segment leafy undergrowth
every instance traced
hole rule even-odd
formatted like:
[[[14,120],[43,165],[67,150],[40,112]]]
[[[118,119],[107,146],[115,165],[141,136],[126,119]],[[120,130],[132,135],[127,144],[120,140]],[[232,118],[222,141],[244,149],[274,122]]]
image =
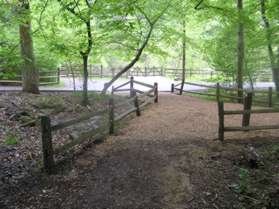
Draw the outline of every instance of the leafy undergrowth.
[[[49,115],[53,123],[54,122],[64,121],[76,118],[87,113],[95,112],[106,109],[108,105],[108,96],[103,96],[93,93],[89,94],[90,105],[85,107],[80,105],[81,101],[81,93],[43,93],[40,95],[36,95],[21,93],[8,93],[4,94],[0,94],[0,180],[0,188],[8,188],[12,185],[16,185],[20,180],[30,175],[32,170],[37,170],[41,168],[41,146],[40,121],[39,119],[41,115]],[[71,132],[71,128],[63,130],[53,133],[53,140],[54,146],[60,146],[70,141],[69,133]]]
[[[255,165],[244,163],[240,161],[239,165],[238,174],[238,182],[234,184],[230,185],[232,191],[239,195],[239,200],[242,206],[242,209],[279,209],[279,143],[272,143],[270,144],[260,145],[255,148],[257,154],[258,160]]]

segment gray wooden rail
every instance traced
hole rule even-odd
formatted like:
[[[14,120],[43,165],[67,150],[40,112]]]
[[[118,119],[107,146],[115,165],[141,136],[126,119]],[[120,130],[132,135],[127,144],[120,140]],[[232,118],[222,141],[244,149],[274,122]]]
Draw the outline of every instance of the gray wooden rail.
[[[129,99],[119,103],[116,102],[113,94],[122,87],[126,85],[130,84],[130,82],[120,85],[119,87],[113,88],[112,95],[109,100],[107,108],[101,111],[87,114],[71,120],[60,122],[53,125],[49,116],[42,116],[41,119],[42,146],[43,158],[43,164],[45,171],[49,174],[55,173],[55,166],[54,155],[65,151],[81,143],[85,140],[89,138],[95,137],[99,137],[102,133],[106,133],[113,134],[115,131],[115,123],[121,120],[130,114],[134,112],[140,117],[142,108],[153,102],[158,103],[158,85],[154,83],[154,86],[140,82],[135,81],[131,77],[132,84],[135,83],[146,86],[152,88],[146,92],[140,93],[130,85],[131,89],[126,90],[131,93],[131,97]],[[85,121],[90,120],[99,117],[103,118],[106,117],[108,118],[108,124],[102,124],[97,128],[91,127],[93,129],[81,134],[76,138],[72,140],[68,143],[55,149],[53,147],[52,136],[53,132],[75,125],[79,124]],[[117,108],[124,109],[124,112],[117,113]],[[132,103],[132,108],[129,104]]]
[[[60,70],[58,67],[57,71],[51,71],[45,72],[43,71],[39,73],[40,85],[46,85],[59,84],[60,82]],[[22,75],[14,75],[16,76],[12,79],[0,79],[0,84],[19,85],[23,84],[22,83]]]
[[[250,126],[250,120],[251,114],[262,114],[279,113],[279,109],[257,109],[253,110],[251,109],[252,105],[252,93],[249,93],[245,98],[243,108],[243,110],[224,110],[224,102],[222,101],[218,101],[218,107],[219,125],[219,129],[218,131],[219,135],[218,137],[220,141],[224,141],[224,133],[227,132],[245,131],[266,130],[275,129],[279,129],[279,125],[268,125],[254,126]],[[226,115],[242,115],[242,126],[238,127],[226,127],[225,124],[225,120],[224,120]]]
[[[218,102],[221,98],[230,99],[238,101],[239,103],[243,103],[244,99],[244,98],[236,96],[238,91],[244,92],[244,94],[248,94],[250,92],[252,93],[254,97],[253,101],[257,104],[262,105],[269,107],[274,107],[272,106],[276,105],[273,100],[273,95],[277,92],[274,92],[272,87],[269,87],[268,90],[249,90],[234,88],[229,87],[225,87],[221,86],[218,82],[216,85],[209,85],[194,83],[189,82],[185,82],[185,84],[189,85],[194,86],[205,88],[205,90],[192,91],[184,90],[183,91],[183,92],[193,94],[215,97]],[[171,91],[173,94],[176,90],[180,92],[180,87],[181,83],[177,83],[179,84],[172,84],[171,87]],[[266,98],[265,100],[254,99],[256,98],[254,96],[262,94],[262,96]],[[204,91],[209,89],[215,89],[215,92],[205,92],[207,91]]]

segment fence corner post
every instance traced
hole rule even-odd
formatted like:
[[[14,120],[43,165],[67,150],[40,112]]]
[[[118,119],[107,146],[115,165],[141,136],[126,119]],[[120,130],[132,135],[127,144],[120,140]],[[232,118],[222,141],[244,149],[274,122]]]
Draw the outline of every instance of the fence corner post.
[[[54,171],[54,164],[53,151],[52,140],[51,125],[51,121],[49,117],[47,116],[41,116],[41,126],[42,142],[43,160],[43,162],[44,168],[47,173],[48,174],[52,174]]]
[[[216,97],[218,103],[220,100],[220,83],[217,83],[216,88]]]
[[[114,134],[114,100],[112,96],[109,100],[109,134]]]
[[[273,95],[273,88],[271,87],[269,87],[268,94],[268,107],[272,107],[273,105],[273,97],[272,99]]]
[[[253,93],[251,92],[250,91],[244,99],[244,111],[248,111],[246,112],[244,112],[243,117],[242,123],[242,127],[248,127],[250,124],[251,113],[250,110],[251,112],[252,103]]]
[[[171,87],[171,93],[174,93],[174,90],[175,86],[172,82]]]
[[[154,95],[155,97],[154,102],[157,103],[158,103],[158,83],[156,83],[158,82],[154,83]]]
[[[130,78],[130,97],[133,97],[134,95],[134,78],[132,75]]]
[[[134,101],[135,109],[136,107],[136,112],[137,116],[141,116],[141,114],[139,104],[138,97],[136,94]]]
[[[218,101],[218,108],[219,124],[219,139],[220,141],[224,141],[224,102],[222,101]]]
[[[60,67],[58,67],[57,72],[57,84],[60,84],[60,75],[61,77]]]

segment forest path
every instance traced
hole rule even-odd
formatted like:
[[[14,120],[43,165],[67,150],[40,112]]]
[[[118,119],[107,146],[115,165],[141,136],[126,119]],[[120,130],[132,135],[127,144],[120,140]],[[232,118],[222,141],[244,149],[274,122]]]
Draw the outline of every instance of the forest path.
[[[174,209],[199,208],[232,208],[231,204],[236,200],[235,194],[228,188],[228,184],[236,176],[232,176],[232,160],[237,157],[234,151],[239,148],[233,143],[229,143],[225,146],[215,140],[217,136],[218,124],[216,102],[207,101],[192,97],[164,94],[159,97],[159,103],[151,106],[142,112],[142,117],[135,117],[115,135],[110,137],[103,143],[89,149],[75,160],[72,171],[66,175],[52,177],[40,191],[36,190],[36,194],[24,198],[23,205],[28,208],[34,208],[101,209]],[[248,135],[253,136],[253,132],[230,135],[234,138],[244,138]],[[242,106],[235,104],[228,104],[232,108],[239,108]],[[239,122],[239,118],[234,118],[231,122]]]

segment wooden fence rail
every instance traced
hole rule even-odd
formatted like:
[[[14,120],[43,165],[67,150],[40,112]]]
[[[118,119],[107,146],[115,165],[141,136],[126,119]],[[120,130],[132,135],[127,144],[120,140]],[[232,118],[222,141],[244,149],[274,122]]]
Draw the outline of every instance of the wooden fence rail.
[[[223,87],[218,83],[215,85],[198,84],[198,83],[185,82],[186,85],[196,86],[198,87],[205,88],[200,90],[195,91],[191,91],[183,89],[183,92],[193,94],[209,96],[216,97],[217,102],[218,100],[219,102],[221,98],[236,100],[240,103],[243,103],[244,99],[245,98],[239,97],[237,96],[239,91],[244,93],[244,95],[250,93],[250,92],[254,95],[252,96],[260,95],[266,98],[266,100],[254,99],[252,101],[260,105],[264,105],[268,107],[272,107],[277,104],[273,101],[273,96],[278,92],[274,92],[272,87],[269,87],[268,90],[250,90],[227,87]],[[173,94],[176,90],[180,92],[180,87],[181,83],[177,84],[172,84],[171,87],[171,91]],[[207,92],[205,91],[209,89],[215,89],[215,93],[211,92]]]
[[[95,137],[100,136],[103,132],[111,134],[115,133],[115,123],[121,120],[130,114],[135,112],[137,116],[141,116],[141,109],[147,105],[153,102],[158,102],[158,85],[154,84],[151,89],[146,92],[141,93],[137,94],[139,92],[133,87],[133,83],[130,85],[131,89],[125,89],[133,95],[127,100],[118,104],[116,102],[113,95],[116,92],[122,90],[120,88],[126,85],[130,84],[131,81],[134,82],[133,78],[124,85],[123,84],[118,87],[113,88],[112,95],[109,100],[108,104],[108,108],[98,112],[92,113],[87,114],[71,120],[59,122],[53,125],[49,116],[41,116],[41,128],[43,160],[43,164],[45,171],[49,174],[55,173],[55,166],[54,155],[65,151],[81,143],[86,139],[95,136]],[[96,119],[96,120],[103,121],[103,118],[108,118],[108,123],[100,124],[99,127],[91,127],[93,129],[79,135],[68,143],[56,149],[53,149],[52,134],[56,131],[75,125],[79,124],[85,121]],[[119,108],[125,109],[125,112],[117,113],[116,109]],[[145,97],[149,97],[145,101],[140,104],[139,100]],[[138,84],[152,87],[148,84],[142,83],[136,81]],[[132,107],[126,104],[132,103]]]
[[[46,85],[59,84],[60,82],[60,70],[58,67],[57,71],[51,71],[45,72],[43,71],[39,73],[40,86],[41,85]],[[16,84],[17,85],[21,85],[22,83],[22,75],[17,75],[12,79],[0,79],[0,84],[7,84],[12,85]]]
[[[251,93],[246,96],[244,101],[243,110],[224,110],[224,102],[222,101],[218,101],[218,110],[219,124],[218,137],[220,141],[224,141],[224,133],[227,132],[246,131],[267,130],[275,129],[279,129],[279,125],[268,125],[254,126],[250,126],[250,120],[251,114],[262,114],[275,113],[279,113],[279,109],[260,109],[252,110],[252,93]],[[226,127],[225,124],[225,120],[224,120],[226,115],[242,115],[242,126],[238,127]]]

